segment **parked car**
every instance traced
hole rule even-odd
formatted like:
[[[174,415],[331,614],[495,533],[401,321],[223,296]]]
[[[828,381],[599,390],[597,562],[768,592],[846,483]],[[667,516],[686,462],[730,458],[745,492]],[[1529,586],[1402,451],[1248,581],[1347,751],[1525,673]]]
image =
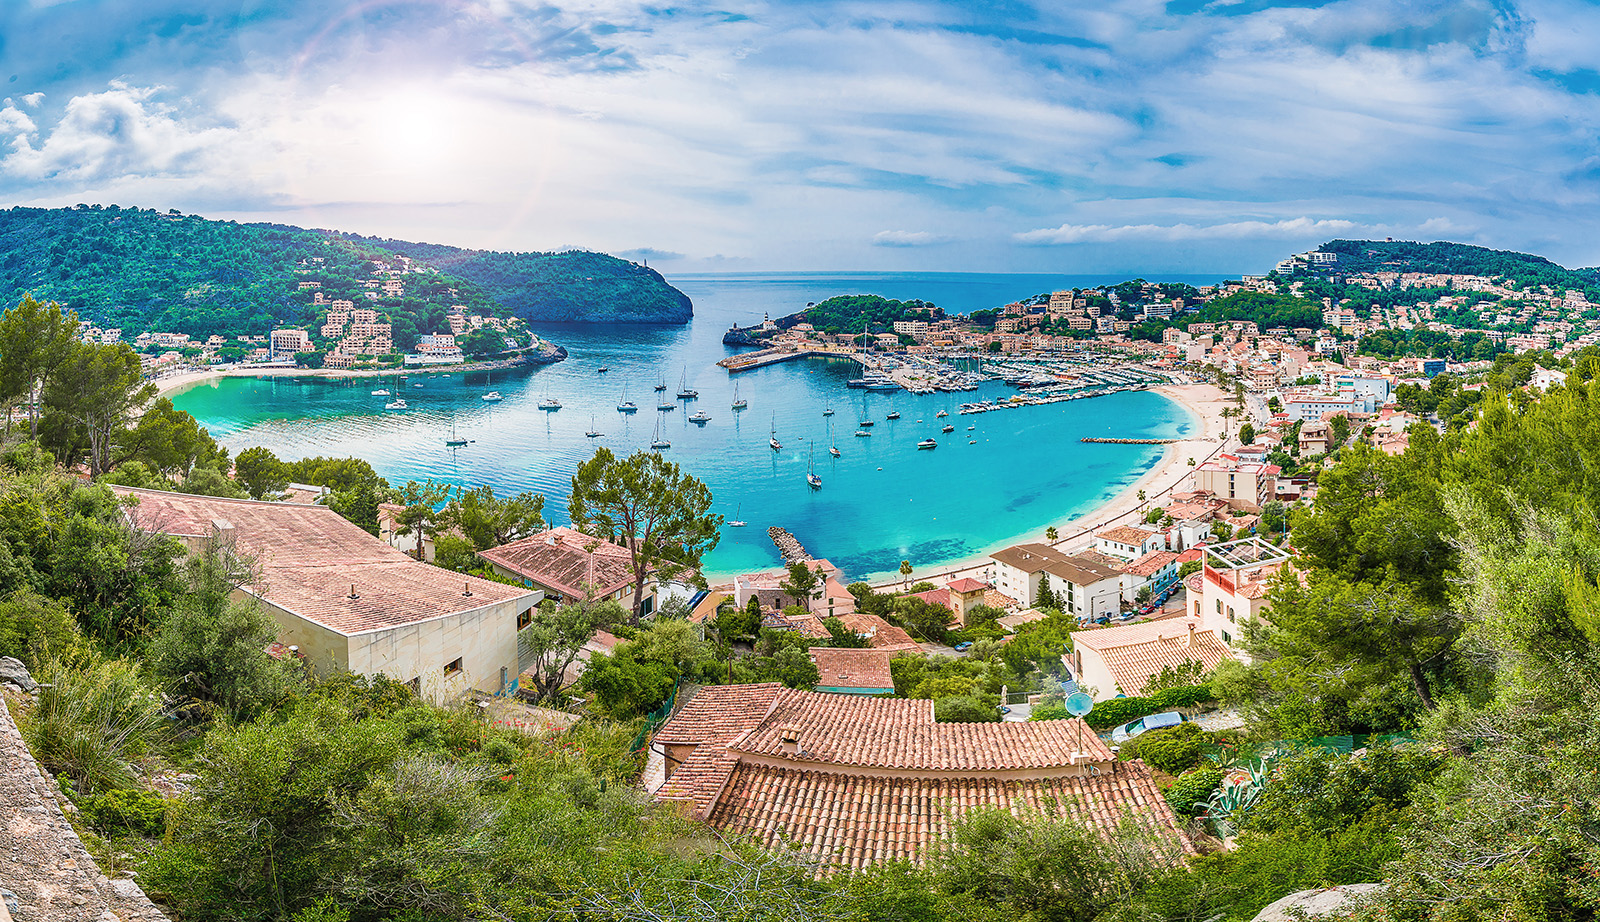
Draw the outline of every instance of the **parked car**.
[[[954,645],[953,649],[957,652],[964,652],[970,648],[973,644],[971,641],[964,641]]]
[[[1114,728],[1112,732],[1112,741],[1118,743],[1125,742],[1149,730],[1175,726],[1187,720],[1180,712],[1173,711],[1149,715]]]

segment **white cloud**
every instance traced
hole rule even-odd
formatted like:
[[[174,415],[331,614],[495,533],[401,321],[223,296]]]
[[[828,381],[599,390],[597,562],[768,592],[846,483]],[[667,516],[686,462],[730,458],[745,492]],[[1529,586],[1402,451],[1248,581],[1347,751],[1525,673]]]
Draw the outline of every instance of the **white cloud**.
[[[31,180],[95,181],[130,176],[147,177],[197,172],[216,165],[202,162],[204,154],[229,140],[233,133],[227,128],[197,126],[181,118],[174,108],[157,100],[158,87],[137,87],[114,81],[106,92],[75,96],[68,102],[61,117],[36,147],[26,137],[18,137],[13,153],[0,160],[0,168],[14,176]],[[35,130],[30,119],[25,130],[29,135]]]
[[[1037,229],[1013,235],[1018,242],[1029,245],[1059,245],[1129,241],[1160,241],[1233,240],[1263,238],[1295,239],[1311,236],[1333,236],[1347,234],[1360,228],[1355,222],[1337,219],[1317,219],[1299,217],[1271,222],[1251,220],[1205,225],[1183,223],[1168,225],[1147,224],[1129,225],[1082,225],[1064,224],[1058,227]]]
[[[913,247],[934,246],[952,242],[954,238],[925,231],[884,230],[874,234],[872,238],[872,245],[880,247]]]

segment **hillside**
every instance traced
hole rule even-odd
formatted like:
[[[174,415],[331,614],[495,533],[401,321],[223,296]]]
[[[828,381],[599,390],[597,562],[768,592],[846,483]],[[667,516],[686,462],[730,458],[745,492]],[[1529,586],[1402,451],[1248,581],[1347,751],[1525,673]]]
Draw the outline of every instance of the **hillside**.
[[[393,317],[397,343],[405,330],[437,330],[449,304],[465,304],[475,311],[538,321],[610,323],[685,323],[691,315],[690,301],[654,271],[614,257],[592,253],[497,253],[363,237],[283,225],[249,224],[111,205],[59,209],[13,208],[0,212],[0,294],[7,304],[28,292],[60,302],[104,327],[121,327],[127,336],[152,329],[203,335],[262,334],[277,324],[315,324],[320,315],[298,283],[314,279],[329,296],[362,297],[363,281],[379,267],[412,259],[403,294],[381,292],[364,302]]]
[[[1600,285],[1600,269],[1568,269],[1540,256],[1445,241],[1426,243],[1410,241],[1334,240],[1319,246],[1320,251],[1340,254],[1336,272],[1345,273],[1388,271],[1476,275],[1507,278],[1521,285],[1540,284],[1562,287],[1593,289]]]

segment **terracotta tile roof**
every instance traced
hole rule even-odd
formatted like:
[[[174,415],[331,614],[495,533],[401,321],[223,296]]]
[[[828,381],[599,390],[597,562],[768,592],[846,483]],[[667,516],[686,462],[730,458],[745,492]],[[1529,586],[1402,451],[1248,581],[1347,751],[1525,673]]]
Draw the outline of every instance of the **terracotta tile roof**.
[[[1177,560],[1177,555],[1163,550],[1157,550],[1150,553],[1129,564],[1122,566],[1123,572],[1134,575],[1148,577],[1153,575],[1170,564]]]
[[[1128,562],[1126,559],[1121,559],[1093,550],[1085,550],[1076,555],[1080,560],[1084,560],[1106,569],[1121,572]]]
[[[1007,595],[995,589],[989,589],[984,596],[983,604],[990,607],[1005,610],[1017,610],[1023,607],[1021,603]]]
[[[971,578],[963,578],[948,584],[948,589],[954,592],[962,594],[985,591],[989,588],[987,583]]]
[[[631,556],[628,549],[562,525],[526,538],[480,552],[479,557],[572,599],[587,599],[592,591],[599,598],[632,584]]]
[[[1082,556],[1068,555],[1046,545],[1033,543],[1009,547],[991,554],[992,559],[1027,573],[1043,571],[1053,576],[1081,585],[1090,585],[1102,580],[1116,578],[1118,574],[1114,571]]]
[[[347,636],[422,622],[532,595],[527,590],[460,574],[419,562],[322,506],[232,499],[120,487],[112,489],[139,502],[129,515],[138,527],[174,536],[205,540],[214,537],[218,522],[232,525],[236,549],[254,558],[262,580],[247,590],[276,606]]]
[[[771,709],[778,695],[785,687],[780,683],[754,684],[704,687],[665,724],[654,735],[653,742],[664,745],[694,745],[727,740],[746,732],[758,724]]]
[[[894,655],[893,651],[869,648],[846,648],[812,647],[809,652],[820,673],[818,687],[868,689],[892,689],[894,685],[890,669],[890,662]]]
[[[949,589],[936,588],[931,590],[910,594],[914,597],[920,599],[931,605],[937,605],[950,608],[951,599]]]
[[[974,777],[904,777],[845,774],[806,768],[741,763],[735,767],[708,822],[728,832],[748,834],[760,845],[794,847],[813,858],[827,871],[840,868],[859,869],[873,863],[897,859],[920,860],[949,834],[951,820],[973,809],[993,806],[1019,813],[1026,809],[1057,809],[1069,819],[1109,836],[1128,813],[1147,829],[1176,838],[1185,850],[1192,850],[1144,763],[1110,763],[1096,774],[1021,780]]]
[[[893,650],[921,648],[906,631],[876,615],[852,610],[838,615],[839,620],[850,630],[866,638],[873,649]]]
[[[1022,611],[1004,615],[997,619],[997,624],[1009,631],[1014,631],[1026,624],[1042,620],[1049,616],[1033,607]]]
[[[1196,630],[1191,638],[1187,620],[1167,619],[1159,621],[1075,632],[1072,637],[1075,648],[1096,651],[1123,693],[1130,696],[1142,695],[1151,678],[1166,668],[1176,668],[1187,662],[1198,661],[1207,671],[1234,656],[1211,629]]]
[[[967,723],[934,723],[931,700],[869,698],[790,690],[780,694],[767,718],[731,745],[739,751],[769,756],[784,756],[783,735],[797,730],[801,753],[789,758],[809,763],[907,770],[992,772],[1057,767],[1069,764],[1079,740],[1074,721]],[[1092,757],[1110,759],[1111,753],[1093,732],[1086,732],[1081,740]]]
[[[1096,533],[1096,537],[1117,543],[1137,546],[1154,536],[1152,532],[1130,526],[1118,526]]]

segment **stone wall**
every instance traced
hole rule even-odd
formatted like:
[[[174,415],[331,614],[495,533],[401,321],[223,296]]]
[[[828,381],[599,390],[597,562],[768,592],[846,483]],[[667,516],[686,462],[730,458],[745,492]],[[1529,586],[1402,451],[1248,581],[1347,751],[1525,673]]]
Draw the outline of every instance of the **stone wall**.
[[[37,765],[23,740],[4,700],[0,697],[0,888],[15,894],[18,903],[14,922],[168,922],[164,916],[131,879],[108,879],[101,872],[62,813],[53,781]]]

